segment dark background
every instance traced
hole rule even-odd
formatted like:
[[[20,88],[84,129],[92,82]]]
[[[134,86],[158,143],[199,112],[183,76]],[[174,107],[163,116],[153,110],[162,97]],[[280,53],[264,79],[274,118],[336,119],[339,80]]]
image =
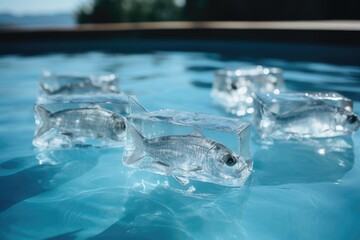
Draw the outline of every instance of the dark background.
[[[78,23],[101,23],[124,22],[163,21],[252,21],[277,20],[331,20],[360,19],[360,0],[254,0],[189,0],[181,1],[183,4],[178,4],[173,0],[93,0],[89,3],[84,5],[77,10],[76,15]]]

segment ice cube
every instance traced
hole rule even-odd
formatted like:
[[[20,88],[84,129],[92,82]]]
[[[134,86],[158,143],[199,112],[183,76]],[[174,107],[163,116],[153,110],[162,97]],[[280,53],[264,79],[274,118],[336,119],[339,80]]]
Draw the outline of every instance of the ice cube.
[[[352,100],[336,92],[309,92],[305,93],[298,93],[298,95],[306,95],[304,96],[312,99],[316,101],[316,100],[320,100],[326,102],[326,104],[337,106],[343,108],[348,111],[353,111],[353,104]]]
[[[254,117],[254,123],[262,138],[276,138],[280,139],[299,138],[313,138],[341,136],[350,134],[358,129],[360,124],[358,117],[352,111],[352,104],[351,100],[335,92],[305,92],[303,93],[258,94],[254,95],[254,106],[255,110]]]
[[[252,162],[249,145],[250,135],[250,125],[237,119],[214,116],[200,113],[171,110],[164,110],[152,112],[148,112],[135,101],[131,99],[129,101],[131,112],[127,128],[127,140],[123,156],[123,162],[129,166],[149,171],[160,174],[171,175],[175,177],[180,183],[186,184],[189,179],[229,186],[242,186],[250,174],[252,167]]]
[[[241,116],[241,115],[250,114],[253,112],[253,100],[252,93],[279,93],[284,84],[283,75],[282,70],[278,68],[258,66],[256,67],[230,69],[223,69],[216,71],[211,94],[216,103],[224,107],[227,112]]]
[[[51,148],[55,149],[60,148],[86,147],[90,146],[105,147],[123,146],[126,136],[125,131],[126,127],[125,122],[125,117],[129,114],[128,97],[124,95],[115,94],[106,95],[86,96],[82,95],[70,96],[65,95],[51,96],[40,98],[34,108],[35,112],[35,136],[33,142],[34,145],[40,148]]]
[[[55,74],[48,71],[45,71],[42,77],[39,82],[40,86],[40,93],[45,95],[66,94],[79,94],[118,93],[119,91],[117,87],[118,83],[118,78],[114,74],[110,73],[86,74]]]

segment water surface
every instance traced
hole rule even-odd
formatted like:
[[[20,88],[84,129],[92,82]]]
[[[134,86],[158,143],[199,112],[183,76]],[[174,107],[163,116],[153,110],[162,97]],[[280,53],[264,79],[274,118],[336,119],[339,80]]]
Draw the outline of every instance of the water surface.
[[[212,103],[210,92],[213,71],[221,67],[257,64],[269,65],[284,68],[287,89],[297,91],[337,91],[354,100],[354,111],[360,114],[360,67],[354,66],[333,65],[320,62],[301,62],[270,59],[229,58],[223,55],[198,52],[156,52],[140,54],[108,54],[97,52],[80,54],[55,54],[35,56],[0,56],[1,87],[0,92],[0,227],[0,239],[206,239],[360,239],[360,132],[348,137],[327,139],[319,141],[308,140],[299,142],[277,142],[273,145],[260,145],[254,133],[251,141],[254,163],[254,171],[246,186],[242,189],[225,187],[207,183],[192,182],[187,186],[182,186],[172,178],[126,168],[121,162],[122,149],[86,149],[40,152],[31,145],[34,129],[33,108],[38,92],[37,81],[44,69],[56,72],[87,72],[112,71],[120,77],[120,89],[129,94],[135,94],[148,110],[171,109],[197,111],[229,117],[223,110]]]

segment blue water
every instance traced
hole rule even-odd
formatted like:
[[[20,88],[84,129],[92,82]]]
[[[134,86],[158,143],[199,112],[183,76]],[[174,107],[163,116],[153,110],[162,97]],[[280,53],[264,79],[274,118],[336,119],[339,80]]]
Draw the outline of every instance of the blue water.
[[[337,91],[354,100],[355,112],[360,113],[360,66],[333,65],[319,62],[300,62],[277,59],[253,59],[230,58],[218,54],[174,52],[158,52],[143,54],[109,54],[92,52],[83,54],[58,54],[34,56],[0,56],[0,74],[1,78],[0,103],[0,239],[206,239],[360,239],[360,132],[350,137],[330,139],[319,141],[277,142],[273,145],[261,145],[254,134],[251,141],[254,164],[254,171],[245,188],[229,188],[208,183],[192,182],[187,186],[183,187],[170,177],[157,175],[125,167],[121,162],[122,149],[86,149],[40,152],[32,146],[34,123],[32,107],[38,93],[37,81],[44,69],[56,72],[83,72],[112,71],[120,77],[120,87],[125,93],[137,95],[140,102],[151,111],[165,108],[203,112],[228,116],[221,108],[214,106],[209,95],[213,70],[221,67],[254,64],[270,65],[284,68],[287,89],[299,91],[312,90]],[[192,193],[190,185],[196,189]]]

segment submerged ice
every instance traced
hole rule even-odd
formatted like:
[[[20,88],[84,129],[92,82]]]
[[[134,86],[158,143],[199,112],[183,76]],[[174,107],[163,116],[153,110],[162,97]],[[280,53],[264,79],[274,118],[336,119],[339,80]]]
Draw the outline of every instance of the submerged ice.
[[[255,98],[255,106],[254,123],[263,138],[275,138],[286,139],[290,138],[331,137],[347,135],[357,130],[360,126],[360,119],[351,111],[352,105],[346,97],[340,98],[341,95],[336,93],[331,94],[319,93],[282,93],[280,94],[257,94]]]

